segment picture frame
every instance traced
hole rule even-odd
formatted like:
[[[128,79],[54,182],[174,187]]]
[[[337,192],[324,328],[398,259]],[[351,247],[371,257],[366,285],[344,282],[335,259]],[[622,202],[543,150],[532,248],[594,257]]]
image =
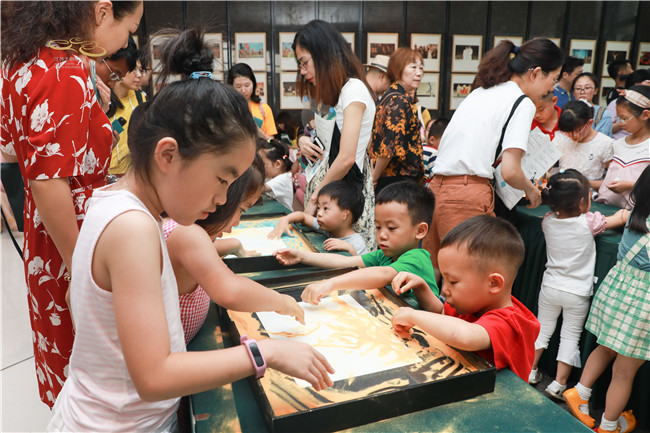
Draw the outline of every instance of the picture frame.
[[[479,35],[453,35],[452,56],[452,72],[477,72],[482,55],[482,47],[483,37]]]
[[[341,34],[346,41],[347,41],[351,48],[353,53],[357,52],[356,51],[355,46],[355,33],[353,32],[341,32]]]
[[[456,110],[458,107],[471,91],[471,85],[476,75],[470,74],[452,74],[451,77],[450,89],[449,110]]]
[[[636,68],[639,69],[650,69],[650,42],[639,42],[637,51],[637,55]]]
[[[213,67],[213,72],[216,73],[224,70],[223,57],[223,37],[222,33],[205,33],[204,37],[204,41],[207,46],[212,50],[214,54]]]
[[[596,40],[576,39],[571,39],[569,53],[570,56],[576,57],[584,60],[583,71],[591,73],[594,71],[594,61],[596,50]]]
[[[416,95],[419,101],[418,104],[430,110],[438,110],[439,80],[439,73],[424,73],[419,86],[416,91]]]
[[[411,36],[410,45],[411,49],[419,51],[423,58],[424,71],[429,72],[440,72],[440,61],[442,48],[441,39],[441,34],[434,34],[412,33]]]
[[[368,64],[372,63],[377,55],[381,54],[389,56],[397,49],[399,36],[398,33],[367,33],[367,62]]]
[[[254,72],[255,80],[256,78],[257,87],[256,89],[257,93],[260,97],[262,103],[268,104],[267,99],[268,92],[267,81],[267,72]]]
[[[235,35],[235,44],[234,48],[235,52],[235,63],[245,63],[249,65],[253,71],[266,71],[267,64],[266,55],[266,33],[262,32],[256,33],[241,33],[237,32]]]
[[[616,87],[616,83],[615,80],[609,77],[602,77],[601,80],[598,99],[599,101],[599,105],[605,107],[608,105],[606,99],[608,92]]]
[[[149,43],[149,49],[151,60],[151,66],[153,73],[160,73],[161,69],[161,65],[160,61],[161,57],[160,48],[161,44],[168,38],[174,36],[169,34],[165,34],[161,35],[157,35],[150,38]]]
[[[160,73],[152,73],[151,82],[152,90],[155,96],[160,90],[164,87],[172,82],[181,81],[181,74],[173,74],[168,77],[168,82],[163,85],[157,82],[160,76]]]
[[[280,52],[280,70],[297,70],[297,66],[295,54],[292,48],[293,41],[297,32],[279,32],[279,42],[278,44]]]
[[[137,48],[139,49],[140,48],[139,45],[139,39],[138,35],[131,35],[131,36],[133,39]]]
[[[620,58],[625,59],[629,58],[630,53],[630,49],[631,43],[622,41],[606,41],[603,56],[603,66],[602,71],[607,71],[607,65],[614,60]]]
[[[493,39],[493,48],[497,46],[500,41],[505,40],[509,40],[513,42],[516,46],[521,46],[523,42],[523,38],[519,36],[497,36],[495,35]]]
[[[305,107],[301,99],[297,94],[296,87],[296,82],[298,71],[292,72],[280,72],[280,83],[279,87],[280,97],[280,107],[282,110],[289,109],[301,109]]]

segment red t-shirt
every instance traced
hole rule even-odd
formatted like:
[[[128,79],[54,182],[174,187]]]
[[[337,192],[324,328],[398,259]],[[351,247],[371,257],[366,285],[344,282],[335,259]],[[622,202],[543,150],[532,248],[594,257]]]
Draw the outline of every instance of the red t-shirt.
[[[549,135],[551,140],[553,140],[556,132],[560,129],[558,127],[559,117],[561,113],[561,108],[555,105],[554,106],[555,110],[557,111],[558,117],[558,121],[555,125],[551,131],[546,130],[537,120],[533,119],[533,121],[531,127],[531,131],[536,127],[537,127],[545,134]]]
[[[444,304],[444,314],[460,318],[468,322],[478,324],[485,328],[490,337],[492,348],[476,352],[498,368],[496,369],[509,368],[522,379],[527,381],[533,364],[535,353],[534,345],[540,330],[540,325],[536,317],[519,301],[511,295],[512,306],[488,311],[478,318],[472,314],[460,315],[448,304]]]

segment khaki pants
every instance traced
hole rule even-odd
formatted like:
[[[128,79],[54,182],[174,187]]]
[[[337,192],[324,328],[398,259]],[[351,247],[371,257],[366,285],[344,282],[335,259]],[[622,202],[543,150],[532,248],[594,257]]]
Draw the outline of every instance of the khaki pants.
[[[489,179],[476,176],[447,176],[435,175],[429,185],[435,196],[435,207],[432,224],[423,242],[423,248],[430,252],[434,268],[438,269],[437,255],[440,248],[441,241],[447,233],[460,223],[474,216],[484,214],[494,216],[494,191]]]

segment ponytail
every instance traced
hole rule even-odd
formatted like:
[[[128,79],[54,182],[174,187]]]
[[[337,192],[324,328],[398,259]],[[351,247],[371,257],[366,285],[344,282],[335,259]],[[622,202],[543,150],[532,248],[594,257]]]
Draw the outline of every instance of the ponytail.
[[[267,158],[272,162],[278,161],[282,161],[284,170],[284,172],[290,171],[293,164],[289,157],[289,149],[288,145],[284,142],[280,140],[275,139],[271,139],[262,143],[260,141],[260,147],[265,153]]]
[[[491,50],[486,53],[480,63],[478,72],[472,85],[472,89],[482,87],[486,89],[510,80],[513,74],[521,75],[532,68],[540,67],[544,73],[548,73],[561,67],[564,61],[564,53],[551,41],[544,38],[537,38],[526,42],[518,48],[511,40],[504,40]]]
[[[594,108],[590,103],[583,99],[580,100],[567,102],[563,107],[558,122],[558,130],[565,132],[571,132],[583,127],[588,121],[594,117]]]

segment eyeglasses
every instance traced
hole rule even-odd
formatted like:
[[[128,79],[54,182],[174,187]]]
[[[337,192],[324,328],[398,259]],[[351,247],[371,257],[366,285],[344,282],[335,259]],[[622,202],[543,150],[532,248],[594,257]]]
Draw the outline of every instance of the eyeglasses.
[[[119,74],[115,72],[112,71],[112,70],[104,58],[102,61],[108,69],[110,73],[109,78],[111,81],[115,81],[117,82],[122,81],[123,77]]]
[[[298,61],[298,68],[302,70],[307,70],[307,66],[309,62],[312,58],[312,56],[310,56],[307,60],[303,61]]]
[[[579,93],[585,93],[591,91],[592,91],[596,88],[592,86],[588,86],[586,87],[580,88],[578,87],[574,88],[575,91]]]
[[[640,111],[638,112],[632,116],[622,119],[617,117],[616,120],[617,123],[622,123],[620,124],[625,125],[626,122],[636,117],[642,113],[642,111]]]
[[[146,70],[142,68],[137,68],[133,70],[134,73],[139,74],[142,76],[144,76],[146,72]]]

